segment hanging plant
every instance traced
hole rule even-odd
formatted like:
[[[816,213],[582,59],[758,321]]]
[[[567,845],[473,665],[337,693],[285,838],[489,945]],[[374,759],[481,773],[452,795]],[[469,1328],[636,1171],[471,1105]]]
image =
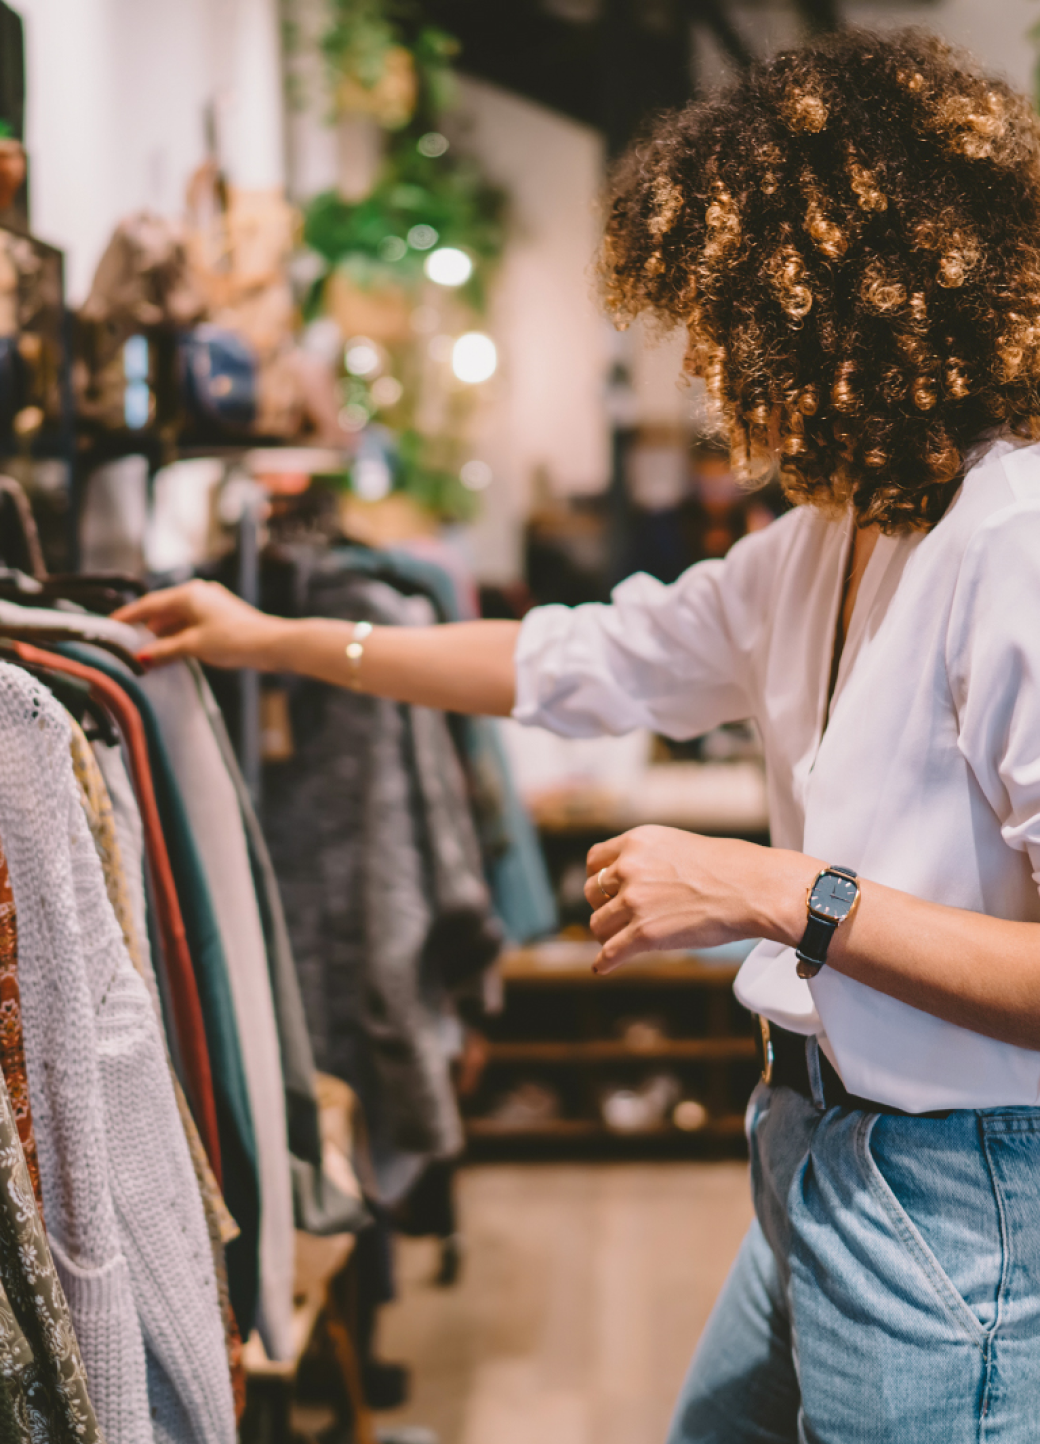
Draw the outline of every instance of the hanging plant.
[[[446,147],[431,143],[444,141],[438,132],[398,137],[386,155],[373,191],[360,202],[347,202],[335,192],[322,193],[305,209],[304,242],[332,267],[341,267],[363,290],[395,285],[414,292],[424,283],[424,267],[431,249],[449,247],[462,251],[472,260],[472,273],[458,293],[477,313],[485,309],[487,273],[500,256],[504,243],[504,194],[486,181],[473,161],[452,158]],[[312,308],[320,303],[321,285],[312,297]]]
[[[317,42],[325,63],[329,90],[336,114],[363,114],[375,118],[386,130],[397,130],[409,124],[421,111],[436,112],[450,106],[453,96],[452,60],[459,48],[455,39],[438,27],[424,23],[419,7],[408,0],[326,0],[327,18]],[[297,51],[302,27],[294,14],[302,0],[283,0],[287,49]]]
[[[328,87],[337,115],[363,115],[375,120],[386,131],[382,162],[367,196],[349,200],[334,190],[317,195],[305,208],[304,242],[329,268],[313,287],[305,308],[309,316],[321,309],[328,274],[337,268],[364,291],[392,287],[413,293],[421,286],[427,254],[435,246],[457,248],[468,256],[473,268],[459,295],[479,313],[485,308],[487,271],[500,256],[504,240],[504,195],[484,178],[473,161],[456,155],[439,129],[439,118],[455,100],[454,58],[459,46],[451,35],[423,21],[420,7],[411,0],[323,0],[327,15],[316,41],[327,70]],[[305,0],[283,0],[286,44],[292,54],[301,52],[303,26],[296,12]]]
[[[367,437],[378,425],[394,436],[392,483],[433,514],[456,520],[472,517],[478,505],[473,488],[462,476],[473,459],[465,439],[480,377],[455,369],[452,346],[486,310],[489,278],[505,244],[505,194],[485,177],[476,161],[455,151],[441,127],[441,118],[456,97],[453,61],[459,47],[453,37],[423,21],[420,8],[408,0],[322,0],[326,22],[316,39],[336,125],[359,115],[381,127],[381,155],[363,194],[349,197],[332,189],[317,196],[304,208],[303,243],[325,264],[304,302],[307,319],[331,314],[347,343],[341,387],[343,424]],[[306,0],[283,0],[283,5],[302,5]]]

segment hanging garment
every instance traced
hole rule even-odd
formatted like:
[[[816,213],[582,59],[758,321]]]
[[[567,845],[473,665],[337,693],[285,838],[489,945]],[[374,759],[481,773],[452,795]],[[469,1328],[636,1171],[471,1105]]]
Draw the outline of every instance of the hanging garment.
[[[175,1038],[175,1024],[173,1018],[167,1023],[154,962],[149,924],[146,877],[147,867],[144,840],[144,829],[139,808],[120,745],[94,740],[91,748],[107,791],[119,854],[122,861],[130,912],[129,922],[141,963],[141,974],[151,995],[157,1016],[163,1024],[171,1057],[175,1056],[175,1049],[170,1047],[171,1035]],[[183,1063],[176,1070],[179,1078],[183,1073]]]
[[[286,1091],[286,1108],[290,1150],[301,1159],[320,1165],[320,1142],[314,1086],[314,1063],[295,967],[276,880],[264,839],[219,709],[200,669],[194,662],[190,664],[201,699],[235,788],[246,834],[257,899],[264,931]],[[0,601],[0,624],[19,628],[53,626],[56,621],[64,628],[79,631],[85,641],[100,640],[135,652],[146,634],[106,617],[63,611],[53,612]],[[113,800],[116,786],[106,774]]]
[[[520,945],[557,932],[560,917],[538,834],[516,788],[496,718],[459,716],[450,718],[452,732],[465,766],[485,869],[497,913],[510,940]],[[468,603],[460,604],[457,580],[434,560],[400,549],[375,550],[357,547],[337,548],[333,555],[346,571],[385,581],[399,589],[427,597],[439,622],[455,622],[475,615]]]
[[[520,946],[557,933],[560,925],[559,913],[541,842],[528,810],[516,788],[497,718],[467,718],[470,769],[477,776],[488,774],[498,795],[500,838],[499,846],[485,848],[486,866],[496,910],[509,939]]]
[[[149,989],[157,1020],[163,1018],[145,924],[144,856],[143,827],[119,748],[98,742],[84,754],[78,744],[82,734],[73,727],[73,760],[89,825],[101,859],[110,898],[126,894],[129,912],[116,908],[130,956]],[[203,1206],[212,1255],[237,1420],[245,1408],[245,1379],[241,1339],[231,1306],[224,1249],[240,1233],[224,1201],[182,1089],[171,1064],[171,1075],[179,1114]]]
[[[199,666],[191,662],[190,667],[222,757],[235,789],[248,845],[251,870],[264,934],[279,1043],[292,1174],[295,1222],[299,1228],[324,1234],[352,1231],[367,1221],[355,1198],[322,1173],[322,1151],[315,1091],[315,1066],[292,949],[274,869],[221,713]],[[135,651],[140,639],[134,630],[105,617],[62,613],[62,624],[82,630],[85,638],[99,638]],[[119,795],[121,767],[117,753],[109,766],[110,749],[95,746],[116,804]],[[48,613],[11,607],[10,624],[48,621]],[[0,624],[6,619],[0,609]]]
[[[204,1217],[153,1005],[126,951],[86,820],[70,757],[70,721],[44,689],[17,668],[1,668],[0,720],[4,733],[0,771],[0,833],[5,839],[21,932],[27,941],[21,970],[31,1091],[38,1114],[41,1097],[48,1118],[39,1117],[38,1138],[46,1214],[59,1271],[67,1275],[66,1291],[100,1421],[110,1441],[148,1439],[233,1444],[235,1424],[216,1284]]]
[[[86,1373],[70,1314],[38,1209],[33,1204],[33,1191],[19,1137],[19,1129],[5,1084],[0,1080],[0,1438],[13,1444],[47,1440],[47,1444],[105,1444],[88,1390]]]
[[[220,1171],[213,1167],[241,1234],[226,1249],[232,1303],[241,1331],[247,1337],[255,1319],[259,1287],[260,1201],[255,1133],[226,961],[209,885],[183,801],[151,703],[139,684],[112,657],[87,645],[69,644],[61,645],[62,664],[91,681],[119,718],[122,733],[146,740],[147,753],[140,770],[150,777],[156,809],[151,824],[140,792],[150,859],[168,859],[169,885],[166,907],[172,907],[181,932],[166,928],[166,939],[175,956],[186,959],[187,975],[178,974],[173,991],[175,1004],[181,1001],[191,975],[196,983],[219,1137]],[[31,656],[32,650],[18,643],[19,655]],[[211,1142],[199,1125],[209,1153]]]
[[[86,613],[31,605],[32,595],[30,591],[25,605],[0,598],[0,627],[6,636],[9,630],[20,632],[26,629],[48,632],[58,629],[77,632],[86,640],[97,638],[122,644],[127,639],[127,629],[107,618]],[[39,588],[40,583],[31,583]]]
[[[224,761],[236,791],[249,848],[250,862],[263,926],[281,1056],[292,1180],[293,1213],[296,1229],[323,1236],[358,1231],[372,1222],[358,1191],[327,1156],[320,1124],[316,1071],[295,962],[274,867],[221,712],[197,662],[189,664]]]
[[[102,863],[108,893],[121,926],[130,958],[148,987],[158,1022],[162,1025],[163,1017],[144,920],[145,914],[143,830],[130,783],[118,749],[98,742],[92,748],[74,725],[73,732],[73,760],[89,824]],[[172,1072],[175,1094],[205,1207],[216,1217],[223,1245],[239,1235],[238,1227],[228,1210],[175,1072]],[[118,803],[112,795],[110,777],[116,783]],[[115,898],[125,899],[125,905],[117,905]]]
[[[108,1444],[137,1444],[152,1437],[143,1340],[128,1264],[123,1252],[112,1191],[114,1172],[107,1144],[98,1037],[108,1024],[108,976],[119,969],[110,942],[115,920],[97,906],[96,890],[107,903],[70,764],[68,718],[42,685],[16,667],[0,663],[0,831],[7,856],[19,928],[19,972],[28,1067],[49,1240],[87,1372],[91,1397]]]
[[[42,1214],[42,1191],[28,1082],[18,973],[16,913],[6,858],[0,849],[0,1064],[36,1202]]]
[[[292,1299],[295,1248],[290,1168],[280,1054],[265,944],[237,796],[191,671],[181,663],[151,672],[140,685],[152,705],[164,747],[177,780],[205,873],[211,884],[213,905],[227,964],[256,1137],[260,1184],[260,1300],[257,1321],[268,1356],[276,1360],[293,1356]]]
[[[129,886],[122,862],[111,799],[91,747],[79,725],[73,720],[70,726],[70,755],[86,818],[102,868],[107,893],[129,955],[137,972],[144,979],[146,970],[139,936],[134,925]]]
[[[165,837],[157,805],[144,726],[137,711],[118,686],[107,675],[75,659],[35,648],[25,643],[15,643],[14,650],[27,661],[65,671],[89,683],[117,721],[133,765],[135,787],[148,840],[148,856],[164,943],[164,956],[167,966],[175,969],[171,991],[176,1020],[178,1050],[185,1063],[184,1079],[194,1114],[216,1177],[222,1179],[221,1152],[215,1091],[211,1073],[205,1024]]]
[[[188,664],[235,790],[247,839],[253,878],[264,931],[281,1058],[290,1153],[300,1160],[321,1168],[322,1152],[315,1078],[316,1070],[293,953],[278,885],[264,835],[243,777],[221,711],[197,662]]]
[[[500,941],[492,919],[458,760],[442,715],[304,680],[294,685],[290,696],[295,755],[265,773],[265,814],[271,851],[282,892],[318,1066],[352,1084],[361,1099],[371,1136],[373,1163],[384,1195],[400,1196],[430,1156],[449,1156],[462,1146],[461,1127],[451,1083],[442,1027],[450,1007],[445,972],[456,978],[477,973],[496,955]],[[415,599],[405,599],[384,584],[350,578],[334,562],[314,569],[301,608],[310,614],[367,619],[392,624],[422,621]]]

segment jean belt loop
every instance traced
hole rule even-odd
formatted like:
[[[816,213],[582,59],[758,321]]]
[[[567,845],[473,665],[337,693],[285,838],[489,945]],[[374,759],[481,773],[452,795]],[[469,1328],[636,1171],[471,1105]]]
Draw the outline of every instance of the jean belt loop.
[[[814,1035],[806,1038],[806,1061],[814,1106],[822,1111],[827,1107],[821,1070],[818,1038]]]

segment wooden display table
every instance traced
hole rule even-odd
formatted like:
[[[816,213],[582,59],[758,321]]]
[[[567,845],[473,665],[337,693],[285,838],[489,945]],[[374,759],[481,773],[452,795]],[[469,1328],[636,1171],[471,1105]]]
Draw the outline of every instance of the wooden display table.
[[[358,1444],[376,1444],[375,1427],[364,1397],[358,1360],[349,1330],[332,1294],[330,1285],[349,1263],[355,1244],[355,1235],[339,1235],[323,1238],[297,1231],[291,1357],[283,1361],[270,1361],[258,1333],[254,1330],[242,1351],[247,1380],[271,1392],[276,1388],[280,1396],[272,1412],[276,1416],[268,1431],[274,1439],[290,1439],[289,1417],[298,1367],[311,1342],[319,1322],[323,1322],[336,1356],[353,1410],[353,1440]]]

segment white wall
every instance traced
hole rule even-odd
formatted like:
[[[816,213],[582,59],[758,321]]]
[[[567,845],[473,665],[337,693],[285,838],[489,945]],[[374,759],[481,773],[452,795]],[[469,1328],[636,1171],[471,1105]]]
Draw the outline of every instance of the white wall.
[[[481,159],[490,178],[504,186],[510,197],[510,240],[496,284],[488,327],[500,346],[500,370],[477,424],[479,454],[490,463],[496,479],[485,497],[484,517],[474,539],[482,576],[515,576],[518,569],[519,521],[529,512],[534,474],[541,470],[553,491],[563,495],[601,490],[608,473],[608,428],[602,400],[611,339],[594,300],[590,267],[600,233],[596,205],[604,167],[602,141],[596,132],[492,86],[466,80],[461,109],[467,147]]]
[[[880,29],[913,24],[932,30],[975,55],[987,68],[1006,77],[1019,88],[1032,92],[1037,53],[1034,45],[1026,40],[1026,32],[1040,20],[1040,5],[1031,0],[902,0],[840,0],[841,13],[850,22]],[[768,54],[782,47],[798,43],[804,33],[792,5],[767,5],[742,0],[732,6],[733,21],[758,54]],[[711,40],[701,30],[698,42],[701,76],[710,92],[734,73]]]
[[[276,0],[20,0],[26,28],[28,112],[27,123],[33,230],[67,251],[69,297],[74,303],[84,299],[97,260],[119,218],[145,205],[174,216],[182,210],[186,181],[205,156],[203,118],[207,104],[216,101],[221,117],[222,159],[233,183],[250,186],[281,185],[283,178],[281,87]]]
[[[969,51],[988,68],[1003,75],[1019,88],[1031,92],[1037,56],[1034,46],[1026,40],[1026,32],[1040,20],[1040,9],[1034,0],[941,0],[934,4],[894,5],[883,0],[855,0],[848,5],[849,18],[863,24],[884,27],[896,24],[917,24],[932,30]]]

